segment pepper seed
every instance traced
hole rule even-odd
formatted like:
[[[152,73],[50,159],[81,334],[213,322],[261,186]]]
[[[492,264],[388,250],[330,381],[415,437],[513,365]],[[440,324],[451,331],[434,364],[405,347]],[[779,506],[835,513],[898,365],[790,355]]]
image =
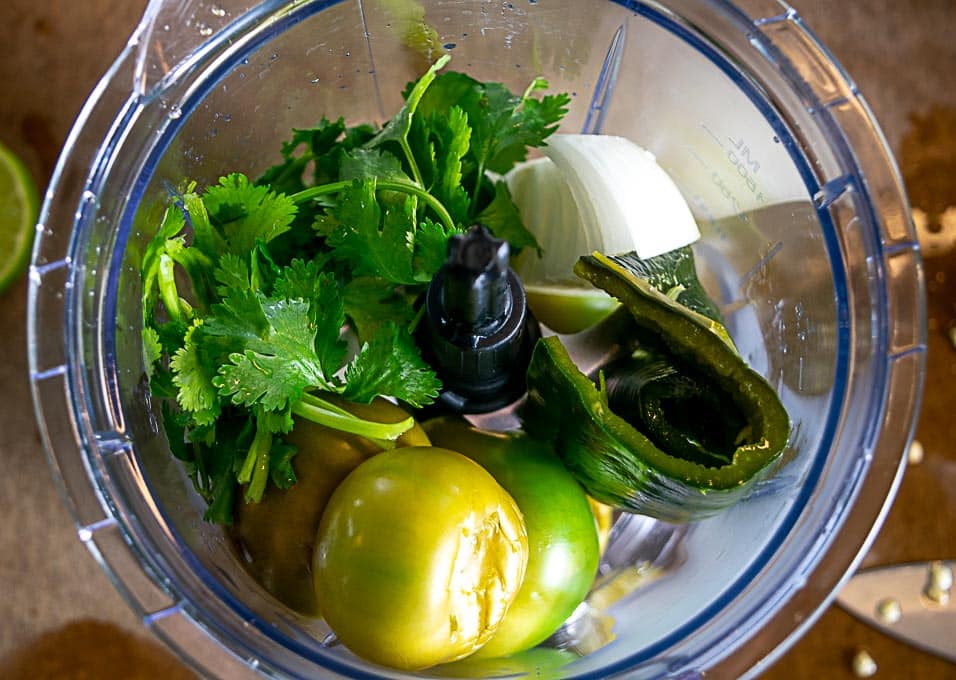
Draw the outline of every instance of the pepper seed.
[[[923,592],[925,596],[933,602],[940,605],[944,605],[948,603],[953,582],[953,572],[951,567],[941,561],[935,561],[930,564],[927,582]]]
[[[924,453],[923,445],[919,441],[914,439],[910,445],[908,451],[908,465],[918,465],[923,461]]]
[[[885,624],[893,624],[900,620],[902,613],[900,602],[894,598],[886,598],[879,601],[876,606],[877,617]]]
[[[873,676],[877,670],[877,664],[870,654],[865,649],[860,649],[855,654],[852,661],[852,667],[854,675],[859,678],[867,678]]]

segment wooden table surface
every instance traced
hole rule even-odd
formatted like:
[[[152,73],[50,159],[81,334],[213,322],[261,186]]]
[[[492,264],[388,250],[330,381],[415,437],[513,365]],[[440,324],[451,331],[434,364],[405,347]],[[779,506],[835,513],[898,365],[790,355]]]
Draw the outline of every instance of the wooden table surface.
[[[0,677],[69,677],[63,668],[72,668],[75,678],[82,664],[78,656],[65,667],[53,663],[57,648],[75,655],[123,631],[146,635],[79,541],[50,477],[34,424],[27,379],[24,326],[26,286],[24,280],[0,297],[0,383],[5,389],[0,417],[0,512],[7,522],[0,534],[0,660]],[[913,204],[931,226],[925,237],[939,243],[956,232],[956,2],[948,0],[792,0],[802,16],[849,71],[874,110],[901,165]],[[41,188],[46,181],[70,126],[92,86],[117,53],[145,5],[145,0],[3,0],[0,6],[0,139],[24,158]],[[910,466],[883,529],[864,562],[864,566],[915,560],[956,557],[956,453],[953,446],[953,410],[956,405],[956,349],[946,334],[956,321],[956,250],[925,258],[929,306],[929,366],[924,403],[917,434],[926,452],[921,464]],[[956,666],[890,639],[854,619],[836,606],[830,608],[808,634],[765,674],[765,678],[852,678],[850,659],[855,649],[866,648],[878,664],[878,678],[956,679]],[[112,676],[176,678],[174,667],[156,646],[143,653],[130,652],[130,669],[110,665]],[[39,648],[46,670],[22,671],[26,644],[70,622],[86,637],[84,645],[63,647],[48,638]]]

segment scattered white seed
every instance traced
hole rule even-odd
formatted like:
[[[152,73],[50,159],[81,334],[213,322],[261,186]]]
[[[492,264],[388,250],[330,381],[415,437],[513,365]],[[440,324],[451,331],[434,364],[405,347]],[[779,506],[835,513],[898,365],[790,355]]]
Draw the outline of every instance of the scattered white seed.
[[[879,601],[876,606],[876,612],[878,617],[883,623],[892,624],[900,620],[902,613],[900,602],[894,598],[886,598]]]
[[[857,651],[852,660],[852,666],[854,675],[859,678],[865,678],[873,676],[877,670],[877,664],[870,654],[865,650],[862,649]]]
[[[923,461],[924,453],[923,445],[919,441],[914,439],[910,445],[908,451],[908,465],[918,465]]]

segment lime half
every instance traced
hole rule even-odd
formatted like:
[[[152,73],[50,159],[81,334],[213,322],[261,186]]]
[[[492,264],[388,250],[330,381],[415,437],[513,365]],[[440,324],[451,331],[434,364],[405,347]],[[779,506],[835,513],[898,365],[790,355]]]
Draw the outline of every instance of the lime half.
[[[595,324],[616,308],[618,302],[602,290],[596,288],[570,285],[528,283],[525,287],[528,305],[538,321],[558,333],[566,334],[577,333]]]
[[[8,149],[0,143],[0,292],[6,289],[23,273],[29,260],[34,235],[38,209],[38,197],[36,187],[29,172],[18,158]]]

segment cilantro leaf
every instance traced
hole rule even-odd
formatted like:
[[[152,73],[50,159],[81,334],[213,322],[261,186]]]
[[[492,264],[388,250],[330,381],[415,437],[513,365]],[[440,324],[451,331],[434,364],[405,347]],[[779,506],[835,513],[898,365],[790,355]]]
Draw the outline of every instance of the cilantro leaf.
[[[341,330],[345,323],[345,303],[340,286],[333,275],[321,271],[321,264],[317,261],[293,260],[291,264],[283,269],[276,280],[273,295],[278,298],[287,300],[300,299],[310,302],[309,319],[315,328],[315,352],[321,364],[330,376],[343,363],[348,346],[341,338]]]
[[[373,178],[382,179],[394,179],[408,181],[408,177],[402,168],[400,160],[390,153],[375,149],[355,149],[343,155],[340,171],[340,176],[342,180]]]
[[[428,118],[425,125],[434,141],[430,147],[433,151],[434,169],[433,181],[429,191],[445,206],[457,225],[466,225],[470,222],[469,217],[470,201],[466,190],[462,185],[462,161],[470,149],[471,131],[466,113],[459,106],[453,106],[446,112],[434,112]]]
[[[216,388],[213,382],[214,376],[209,367],[202,359],[196,339],[196,331],[203,326],[203,320],[197,319],[186,333],[184,346],[179,349],[172,358],[170,364],[173,374],[173,382],[178,388],[177,401],[183,409],[190,412],[195,423],[202,425],[212,424],[219,417],[220,409]]]
[[[217,293],[224,297],[229,295],[230,291],[237,290],[251,290],[250,271],[247,262],[236,254],[226,253],[220,259],[214,273],[214,277],[217,283]]]
[[[467,179],[472,185],[472,210],[476,201],[485,170],[503,174],[512,168],[515,163],[525,158],[527,147],[542,146],[549,135],[556,131],[559,122],[566,113],[570,99],[567,94],[550,95],[538,100],[530,96],[533,92],[547,87],[547,81],[539,78],[534,80],[522,96],[515,95],[500,83],[482,83],[460,72],[446,72],[437,76],[422,98],[418,108],[424,117],[457,106],[465,112],[471,131],[470,147],[467,159],[473,170]]]
[[[306,188],[305,173],[309,166],[313,166],[311,181],[314,185],[337,181],[340,177],[340,168],[345,154],[360,147],[375,135],[375,129],[368,124],[347,128],[342,117],[332,122],[324,117],[314,128],[293,129],[291,141],[283,143],[281,150],[282,162],[269,168],[256,180],[256,184],[268,186],[274,191],[289,194],[294,194]]]
[[[219,184],[206,190],[201,200],[209,214],[210,222],[219,228],[227,241],[227,252],[238,254],[249,253],[256,245],[257,241],[268,242],[288,230],[297,211],[295,203],[284,195],[275,193],[265,186],[252,184],[244,174],[234,173],[220,179]]]
[[[408,294],[403,294],[391,283],[379,277],[355,277],[343,287],[343,298],[345,313],[354,326],[359,342],[363,343],[372,337],[383,324],[390,320],[402,326],[407,326],[414,317],[414,310]]]
[[[488,227],[494,235],[508,241],[513,251],[517,252],[521,249],[527,247],[534,248],[540,256],[541,248],[535,236],[525,227],[520,214],[511,196],[506,182],[498,180],[495,184],[494,198],[477,217],[476,221]]]
[[[450,55],[442,55],[418,80],[408,91],[405,98],[405,103],[401,108],[385,125],[381,131],[366,144],[372,149],[388,142],[394,142],[398,144],[404,153],[414,178],[420,186],[424,183],[408,141],[408,136],[415,111],[428,88],[435,79],[437,73],[450,59]]]
[[[538,147],[543,145],[546,139],[557,130],[560,120],[566,115],[570,97],[565,93],[554,95],[546,95],[539,100],[529,96],[533,91],[547,89],[549,85],[545,79],[536,77],[512,111],[509,122],[497,128],[494,141],[489,147],[492,151],[485,167],[494,172],[504,174],[518,162],[526,158],[528,147]]]
[[[230,397],[233,404],[250,407],[258,405],[268,411],[282,410],[301,398],[306,389],[314,387],[331,387],[315,348],[316,327],[310,319],[309,304],[302,300],[290,300],[264,301],[259,297],[261,315],[267,319],[268,325],[253,337],[246,336],[246,350],[229,354],[228,362],[218,368],[218,375],[211,380],[222,396]]]
[[[328,245],[333,248],[333,257],[349,263],[355,275],[379,276],[395,284],[412,284],[416,282],[412,268],[416,219],[417,198],[391,192],[391,198],[381,205],[377,196],[375,177],[362,180],[356,180],[340,194],[338,205],[316,223],[316,229],[326,236]]]
[[[348,400],[369,404],[376,396],[383,395],[392,396],[417,408],[430,403],[437,397],[441,384],[434,372],[422,358],[420,352],[408,332],[393,322],[386,322],[348,365],[346,371],[346,385],[342,395]]]
[[[163,354],[163,350],[158,331],[150,325],[143,329],[142,335],[143,361],[147,377],[152,377],[155,368],[155,364],[161,360]]]
[[[443,225],[426,218],[420,224],[416,235],[414,265],[416,276],[423,283],[429,283],[448,258],[448,242],[452,235],[465,233],[464,229],[449,230]]]
[[[269,321],[264,312],[260,295],[248,288],[233,288],[228,291],[221,303],[213,306],[211,314],[204,318],[202,333],[202,342],[211,361],[221,361],[221,357],[228,354],[241,353],[252,343],[269,333]]]
[[[172,356],[177,350],[183,346],[185,337],[189,324],[182,321],[168,321],[170,322],[160,323],[154,322],[151,326],[147,326],[155,331],[159,340],[164,355]]]

